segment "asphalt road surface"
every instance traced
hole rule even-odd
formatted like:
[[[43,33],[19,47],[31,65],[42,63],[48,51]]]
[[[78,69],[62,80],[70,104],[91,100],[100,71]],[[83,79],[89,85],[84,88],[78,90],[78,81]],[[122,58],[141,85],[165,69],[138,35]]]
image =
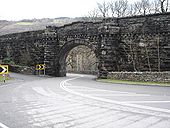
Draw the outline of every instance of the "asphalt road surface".
[[[95,81],[95,76],[87,75],[70,74],[66,77],[60,77],[56,78],[52,77],[41,77],[29,75],[24,75],[12,73],[9,75],[16,79],[3,84],[2,82],[0,85],[0,127],[3,128],[170,128],[170,87],[166,87],[134,85],[115,84],[103,83]]]

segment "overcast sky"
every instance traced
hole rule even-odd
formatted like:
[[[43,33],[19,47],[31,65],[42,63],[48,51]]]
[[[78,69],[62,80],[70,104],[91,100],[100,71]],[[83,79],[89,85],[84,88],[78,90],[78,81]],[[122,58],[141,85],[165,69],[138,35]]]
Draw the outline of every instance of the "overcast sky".
[[[0,0],[0,20],[14,20],[29,19],[38,18],[36,19],[44,18],[48,18],[67,17],[79,17],[87,15],[89,11],[90,11],[97,7],[97,2],[102,3],[104,0]],[[109,0],[105,0],[107,3],[107,1],[111,1]],[[130,0],[133,1],[135,0]]]

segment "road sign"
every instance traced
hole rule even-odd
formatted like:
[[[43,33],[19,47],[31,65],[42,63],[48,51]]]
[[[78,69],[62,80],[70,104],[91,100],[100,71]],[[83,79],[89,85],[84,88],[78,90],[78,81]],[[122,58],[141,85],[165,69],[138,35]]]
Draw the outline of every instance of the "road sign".
[[[36,70],[44,70],[45,68],[45,64],[37,64],[36,66]]]
[[[8,65],[0,65],[0,74],[8,74]]]

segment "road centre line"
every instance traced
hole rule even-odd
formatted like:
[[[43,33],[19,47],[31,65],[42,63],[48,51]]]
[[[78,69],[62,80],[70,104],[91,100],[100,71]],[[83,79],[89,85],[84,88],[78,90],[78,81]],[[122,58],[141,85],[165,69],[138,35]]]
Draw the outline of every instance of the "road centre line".
[[[121,102],[113,100],[101,98],[92,96],[85,94],[81,94],[83,93],[76,92],[72,90],[67,88],[65,85],[69,83],[66,82],[70,81],[83,77],[81,76],[79,77],[72,78],[65,80],[61,81],[60,83],[60,87],[64,90],[70,93],[84,97],[96,100],[110,103],[119,104],[119,105],[131,107],[136,108],[148,110],[160,112],[169,113],[170,115],[170,111],[169,109],[165,109],[153,107],[141,105],[128,103],[124,102]],[[164,116],[163,114],[162,116]]]

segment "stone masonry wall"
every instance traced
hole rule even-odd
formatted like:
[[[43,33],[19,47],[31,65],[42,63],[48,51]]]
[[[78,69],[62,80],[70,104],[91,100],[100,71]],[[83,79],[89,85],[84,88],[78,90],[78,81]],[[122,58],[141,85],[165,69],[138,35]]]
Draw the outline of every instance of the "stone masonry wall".
[[[170,83],[170,72],[111,72],[109,73],[107,78],[109,79],[124,80],[136,81],[151,82],[159,82]]]
[[[66,25],[60,27],[50,26],[43,30],[28,32],[18,33],[0,36],[0,60],[4,60],[6,58],[11,58],[14,63],[18,65],[26,66],[35,67],[36,64],[45,63],[46,65],[46,71],[47,75],[58,76],[65,76],[66,74],[65,60],[70,50],[77,46],[82,45],[87,46],[93,50],[97,57],[99,61],[98,70],[99,77],[107,77],[109,72],[124,71],[131,72],[129,71],[143,72],[148,71],[152,72],[157,71],[170,71],[170,13],[166,13],[164,14],[156,14],[144,16],[139,16],[119,18],[112,18],[106,19],[101,22],[77,22]]]
[[[0,37],[0,59],[10,58],[14,63],[15,64],[25,66],[33,66],[33,68],[36,64],[44,62],[44,42],[42,37],[42,33],[45,31],[34,31],[30,32],[19,33],[8,35],[4,35]]]

